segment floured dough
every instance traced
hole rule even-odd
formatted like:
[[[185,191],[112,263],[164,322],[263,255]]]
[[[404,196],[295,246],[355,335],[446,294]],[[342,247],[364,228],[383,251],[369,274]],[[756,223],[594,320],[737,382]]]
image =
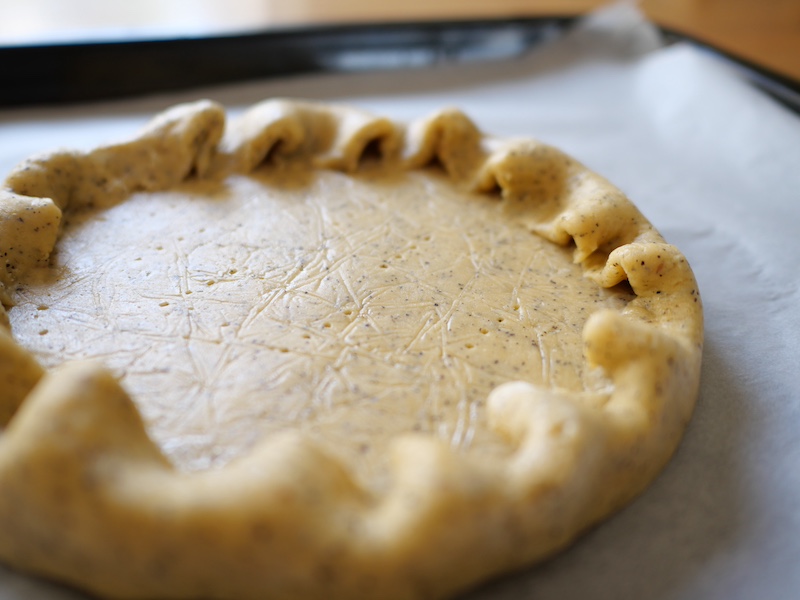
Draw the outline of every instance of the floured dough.
[[[500,140],[483,136],[461,112],[445,111],[405,127],[351,108],[276,100],[258,105],[226,127],[223,109],[209,101],[179,106],[161,115],[134,141],[82,153],[63,152],[29,160],[8,177],[0,201],[0,283],[12,337],[0,327],[0,478],[1,558],[11,564],[112,597],[189,598],[437,598],[551,554],[644,488],[670,456],[691,413],[698,387],[703,318],[693,275],[681,254],[665,242],[620,191],[561,152],[533,140]]]

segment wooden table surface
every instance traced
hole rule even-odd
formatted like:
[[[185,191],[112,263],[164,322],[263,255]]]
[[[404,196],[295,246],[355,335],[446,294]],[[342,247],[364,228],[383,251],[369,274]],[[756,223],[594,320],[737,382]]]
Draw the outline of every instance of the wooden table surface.
[[[145,30],[157,33],[174,31],[180,34],[209,34],[326,24],[503,18],[580,14],[606,4],[606,0],[195,0],[138,0],[134,2],[113,2],[106,0],[0,0],[0,44],[29,43],[36,40],[104,37]],[[800,82],[800,0],[640,0],[643,11],[658,24],[714,46],[723,51]]]

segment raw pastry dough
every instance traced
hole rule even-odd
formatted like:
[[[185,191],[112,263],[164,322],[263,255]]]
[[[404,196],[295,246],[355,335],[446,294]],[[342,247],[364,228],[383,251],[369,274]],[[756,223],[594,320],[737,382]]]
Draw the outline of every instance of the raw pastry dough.
[[[8,177],[0,197],[0,295],[9,312],[0,311],[0,452],[0,558],[13,566],[80,586],[103,596],[125,598],[439,598],[551,554],[641,491],[673,453],[696,399],[702,344],[702,312],[694,278],[680,251],[667,244],[621,192],[571,158],[541,142],[486,137],[459,111],[447,110],[405,127],[352,108],[274,99],[258,105],[227,126],[223,108],[208,101],[179,106],[159,115],[136,140],[84,153],[62,152],[28,160]]]

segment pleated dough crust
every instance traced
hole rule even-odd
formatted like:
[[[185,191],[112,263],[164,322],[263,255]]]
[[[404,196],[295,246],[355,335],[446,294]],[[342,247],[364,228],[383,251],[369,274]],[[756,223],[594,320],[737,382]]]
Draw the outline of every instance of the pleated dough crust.
[[[310,160],[317,168],[355,172],[367,148],[399,169],[419,169],[438,162],[456,186],[484,193],[502,192],[502,202],[523,205],[527,228],[556,245],[574,245],[574,258],[589,278],[608,288],[627,281],[636,297],[622,311],[600,310],[590,316],[582,333],[587,364],[601,367],[613,385],[607,394],[587,400],[582,393],[514,381],[497,386],[487,400],[488,426],[512,448],[507,458],[478,462],[429,435],[407,433],[390,443],[390,486],[377,497],[363,489],[348,468],[293,431],[268,437],[250,453],[218,470],[180,473],[151,440],[134,403],[110,372],[94,363],[69,363],[48,372],[12,337],[5,308],[0,313],[0,473],[0,559],[16,568],[72,584],[102,596],[116,598],[316,599],[321,598],[421,599],[446,597],[497,574],[531,564],[569,545],[581,532],[630,501],[657,475],[677,446],[697,396],[703,336],[702,311],[695,279],[683,255],[666,242],[619,190],[560,151],[534,140],[506,140],[485,136],[458,110],[446,110],[406,126],[352,108],[273,99],[257,105],[226,127],[225,110],[209,100],[177,106],[158,116],[135,140],[82,153],[65,151],[27,160],[8,177],[0,193],[0,297],[10,308],[16,284],[25,273],[49,262],[64,211],[114,205],[135,192],[165,190],[189,178],[221,178],[230,173],[249,173],[273,155]]]

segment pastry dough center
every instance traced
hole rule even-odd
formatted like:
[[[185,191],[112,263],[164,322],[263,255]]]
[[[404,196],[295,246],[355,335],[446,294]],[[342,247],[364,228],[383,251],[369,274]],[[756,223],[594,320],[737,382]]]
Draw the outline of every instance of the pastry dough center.
[[[590,313],[600,308],[622,308],[630,296],[603,289],[583,276],[566,249],[551,245],[515,222],[495,197],[457,192],[437,170],[395,174],[375,171],[353,177],[334,172],[271,167],[247,176],[231,176],[222,183],[190,182],[168,192],[135,195],[113,208],[70,216],[51,268],[28,278],[10,315],[15,336],[49,368],[66,360],[97,358],[117,373],[141,410],[152,436],[179,467],[192,470],[221,465],[241,454],[271,432],[296,427],[356,468],[356,472],[378,484],[385,473],[385,450],[391,437],[407,432],[428,432],[467,452],[494,454],[511,451],[485,424],[486,395],[499,383],[520,379],[578,390],[603,388],[607,382],[598,371],[586,368],[582,356],[581,329]]]

